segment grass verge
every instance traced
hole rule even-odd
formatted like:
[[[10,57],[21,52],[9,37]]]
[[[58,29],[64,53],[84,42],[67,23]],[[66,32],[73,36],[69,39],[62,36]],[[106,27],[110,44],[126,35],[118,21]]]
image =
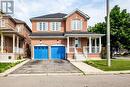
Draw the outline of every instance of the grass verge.
[[[21,60],[20,62],[12,63],[0,63],[0,73],[1,73],[7,70],[7,69],[11,69],[9,68],[13,67],[18,64],[22,62]]]
[[[111,67],[108,67],[107,64],[107,60],[95,60],[83,61],[86,63],[92,66],[105,71],[119,71],[126,70],[130,70],[130,60],[118,59],[113,59],[115,60],[111,60]]]

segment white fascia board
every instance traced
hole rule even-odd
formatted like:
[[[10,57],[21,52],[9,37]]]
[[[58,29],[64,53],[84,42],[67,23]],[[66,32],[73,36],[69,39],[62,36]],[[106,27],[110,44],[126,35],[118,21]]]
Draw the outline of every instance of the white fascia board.
[[[94,37],[105,36],[105,34],[65,34],[65,36],[74,37],[91,37],[89,36]]]

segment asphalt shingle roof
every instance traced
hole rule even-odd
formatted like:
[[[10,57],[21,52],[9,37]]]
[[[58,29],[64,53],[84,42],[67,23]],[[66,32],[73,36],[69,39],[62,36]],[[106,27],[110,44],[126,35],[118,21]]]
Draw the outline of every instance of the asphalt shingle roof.
[[[68,14],[62,13],[54,13],[54,14],[42,15],[43,16],[33,17],[36,18],[62,18],[66,16]]]
[[[57,32],[53,33],[55,32],[43,32],[31,33],[30,36],[64,36],[66,34],[84,34],[82,35],[87,34],[95,34],[97,33],[87,32],[79,32],[74,31],[70,32],[67,32],[63,33]]]
[[[64,33],[53,33],[55,32],[52,33],[48,32],[44,33],[38,32],[40,33],[31,33],[30,36],[64,36]]]
[[[24,21],[14,18],[15,22],[18,23],[26,23]]]

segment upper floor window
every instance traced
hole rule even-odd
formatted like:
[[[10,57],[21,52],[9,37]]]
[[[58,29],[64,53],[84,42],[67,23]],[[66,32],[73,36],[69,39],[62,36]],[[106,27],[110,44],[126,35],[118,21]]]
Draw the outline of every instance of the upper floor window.
[[[0,21],[0,27],[5,27],[5,20],[3,19],[1,20]]]
[[[22,26],[18,25],[20,26],[17,26],[17,30],[18,32],[22,32]]]
[[[82,28],[82,20],[72,20],[71,25],[72,30],[81,30]]]
[[[61,28],[61,22],[51,22],[50,26],[52,31],[59,31]]]
[[[37,25],[37,30],[41,31],[45,31],[48,30],[48,23],[46,22],[38,22]]]

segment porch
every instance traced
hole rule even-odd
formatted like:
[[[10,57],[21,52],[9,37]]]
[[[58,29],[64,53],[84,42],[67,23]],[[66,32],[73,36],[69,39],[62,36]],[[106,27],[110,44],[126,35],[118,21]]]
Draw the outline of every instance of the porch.
[[[70,34],[66,36],[67,40],[67,58],[70,59],[77,59],[78,58],[79,59],[82,57],[84,57],[84,59],[93,59],[97,58],[95,59],[100,59],[100,55],[102,47],[101,41],[101,37],[105,35],[103,34],[77,34],[79,35],[74,34]],[[76,58],[76,55],[78,57]]]
[[[19,59],[19,57],[21,57],[24,53],[24,40],[23,42],[24,39],[16,34],[10,33],[1,33],[0,36],[0,61],[10,60]]]

